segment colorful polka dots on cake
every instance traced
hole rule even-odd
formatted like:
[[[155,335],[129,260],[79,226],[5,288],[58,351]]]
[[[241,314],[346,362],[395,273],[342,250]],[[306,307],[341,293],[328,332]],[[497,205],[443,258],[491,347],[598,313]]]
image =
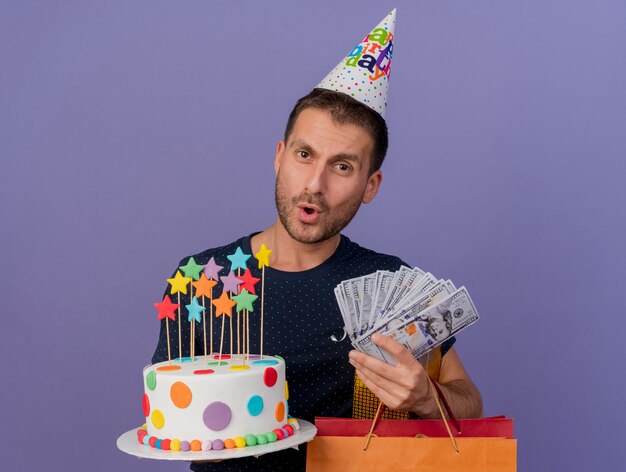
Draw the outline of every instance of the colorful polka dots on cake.
[[[262,360],[257,360],[253,362],[252,361],[252,365],[257,366],[267,366],[279,364],[277,360],[269,359],[264,359]]]
[[[187,408],[190,404],[192,400],[192,393],[188,386],[184,382],[177,381],[171,386],[170,391],[170,395],[171,399],[175,406],[182,409]]]
[[[283,402],[279,402],[276,407],[275,412],[275,417],[277,421],[282,422],[285,416],[285,405]]]
[[[149,416],[150,412],[150,406],[149,397],[144,392],[142,400],[142,407],[143,413],[146,418]]]
[[[248,413],[252,416],[258,416],[263,410],[264,406],[262,397],[258,395],[254,395],[248,400],[247,407]]]
[[[269,367],[265,369],[263,378],[264,382],[264,384],[268,387],[273,387],[276,383],[278,376],[276,369],[272,368],[273,367]]]
[[[146,385],[149,390],[154,391],[156,387],[156,383],[157,381],[156,376],[156,372],[154,371],[150,371],[146,376]]]
[[[163,362],[144,369],[144,393],[142,397],[142,410],[147,422],[137,433],[137,441],[156,450],[182,452],[191,455],[204,451],[236,449],[266,445],[289,438],[297,431],[288,418],[289,387],[285,379],[283,362],[271,355],[248,361],[239,355],[229,356],[230,360],[219,365],[212,357],[198,358],[195,362],[170,364]],[[225,396],[209,393],[217,386],[231,382],[239,386],[240,378],[244,387]],[[163,372],[161,367],[172,367],[179,371]],[[189,423],[181,423],[182,419],[188,419]],[[215,366],[208,367],[209,362]]]
[[[213,374],[215,371],[211,369],[199,369],[194,371],[194,375],[204,375]]]
[[[222,402],[217,401],[208,405],[204,411],[203,416],[204,424],[210,429],[214,431],[220,431],[226,428],[230,422],[232,417],[232,412],[229,406]]]
[[[297,420],[289,417],[290,424],[284,424],[282,428],[277,428],[272,431],[262,434],[247,434],[244,436],[236,436],[232,438],[218,439],[206,439],[202,440],[198,439],[186,440],[163,438],[149,435],[146,429],[146,425],[142,426],[137,432],[138,443],[157,449],[168,451],[173,451],[194,452],[229,449],[235,449],[247,447],[260,446],[283,440],[295,434],[296,430]]]
[[[177,451],[181,450],[181,444],[180,440],[176,439],[172,439],[170,443],[170,449],[173,451]]]
[[[162,429],[164,427],[165,423],[165,419],[163,414],[161,410],[155,409],[152,413],[151,417],[151,421],[154,427],[158,429]]]

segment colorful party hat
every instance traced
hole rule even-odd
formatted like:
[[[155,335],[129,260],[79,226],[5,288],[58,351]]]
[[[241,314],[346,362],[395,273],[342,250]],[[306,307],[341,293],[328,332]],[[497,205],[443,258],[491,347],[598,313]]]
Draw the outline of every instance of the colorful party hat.
[[[394,29],[396,20],[396,9],[394,9],[358,44],[351,51],[316,87],[344,93],[354,98],[377,112],[384,118],[386,109],[393,50]]]

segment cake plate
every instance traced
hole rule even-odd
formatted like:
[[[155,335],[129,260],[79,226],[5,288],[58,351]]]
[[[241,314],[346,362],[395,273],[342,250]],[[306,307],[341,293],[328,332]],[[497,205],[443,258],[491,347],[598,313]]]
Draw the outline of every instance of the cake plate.
[[[139,443],[137,437],[138,428],[133,429],[121,435],[117,440],[117,446],[122,452],[141,458],[164,460],[196,461],[205,460],[221,460],[253,456],[257,457],[269,453],[291,448],[295,448],[299,445],[312,440],[318,430],[312,423],[302,420],[298,420],[300,428],[293,436],[268,444],[229,449],[204,451],[168,451],[156,449]]]

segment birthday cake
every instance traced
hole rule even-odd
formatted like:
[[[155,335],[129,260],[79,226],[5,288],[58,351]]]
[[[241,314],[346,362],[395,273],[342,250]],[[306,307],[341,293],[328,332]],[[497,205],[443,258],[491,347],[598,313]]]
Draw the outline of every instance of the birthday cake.
[[[280,357],[251,355],[223,355],[220,363],[217,359],[219,355],[205,357],[201,356],[183,363],[166,361],[145,367],[143,371],[144,384],[143,411],[147,423],[137,433],[139,442],[162,450],[216,450],[266,444],[292,436],[299,428],[297,420],[288,417],[288,388],[285,376],[285,362]]]
[[[218,275],[223,268],[212,257],[205,265],[197,264],[192,256],[168,282],[172,285],[170,295],[177,295],[177,304],[166,294],[161,302],[155,303],[159,320],[165,320],[168,360],[145,367],[143,371],[144,391],[142,406],[146,423],[136,432],[139,443],[158,449],[170,451],[203,451],[228,449],[267,444],[292,436],[300,428],[297,420],[288,417],[288,388],[285,371],[285,360],[276,356],[250,354],[250,335],[249,318],[255,310],[254,302],[258,299],[255,286],[261,281],[261,294],[264,293],[264,267],[269,265],[270,250],[263,244],[256,255],[262,278],[253,277],[246,263],[249,257],[239,247],[234,254],[227,256],[231,263],[230,272],[225,276]],[[182,306],[186,308],[190,332],[189,352],[198,353],[195,345],[196,327],[203,336],[204,356],[183,357],[183,346],[180,337],[172,337],[179,356],[173,360],[169,323],[177,323],[180,336],[183,315]],[[220,321],[219,351],[215,353],[213,332],[214,314]],[[230,354],[225,354],[224,343],[227,317],[230,342],[228,348]],[[261,350],[263,345],[263,303],[261,303]],[[212,290],[218,285],[218,279],[221,283],[221,295],[217,298]],[[188,295],[191,302],[186,304],[181,303],[181,294]],[[236,331],[233,325],[233,308],[237,315]],[[236,335],[236,348],[232,337]]]

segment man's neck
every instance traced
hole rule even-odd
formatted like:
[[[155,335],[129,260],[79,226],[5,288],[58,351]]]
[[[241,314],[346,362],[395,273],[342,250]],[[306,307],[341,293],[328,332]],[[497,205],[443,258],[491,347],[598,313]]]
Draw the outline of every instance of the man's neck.
[[[339,244],[340,240],[340,235],[338,234],[327,240],[317,243],[302,243],[293,239],[285,229],[278,218],[275,223],[264,231],[256,235],[251,238],[251,247],[253,255],[259,251],[261,244],[265,243],[268,248],[272,250],[271,261],[271,267],[280,270],[290,272],[301,272],[315,267],[321,264],[332,256]]]

